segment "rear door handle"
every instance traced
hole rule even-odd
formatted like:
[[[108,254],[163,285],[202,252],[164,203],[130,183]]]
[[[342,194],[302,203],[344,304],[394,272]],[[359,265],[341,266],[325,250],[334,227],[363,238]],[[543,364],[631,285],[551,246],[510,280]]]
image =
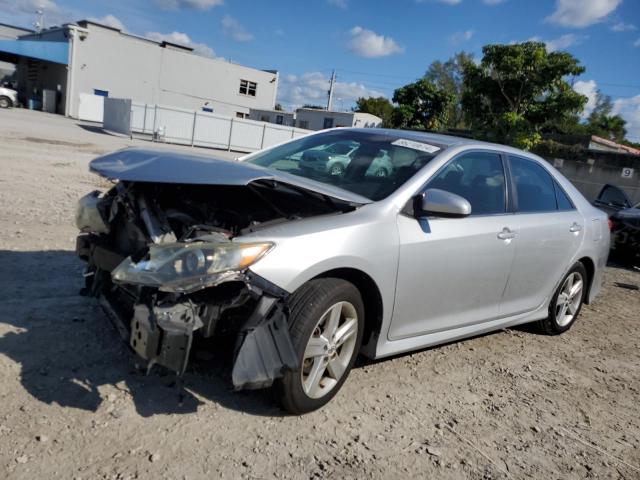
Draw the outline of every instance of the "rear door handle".
[[[505,227],[501,232],[497,234],[498,239],[505,240],[513,239],[517,236],[516,232],[511,231],[509,228]]]
[[[569,230],[570,232],[575,233],[579,232],[582,230],[582,226],[581,225],[577,223],[573,223],[570,227]]]

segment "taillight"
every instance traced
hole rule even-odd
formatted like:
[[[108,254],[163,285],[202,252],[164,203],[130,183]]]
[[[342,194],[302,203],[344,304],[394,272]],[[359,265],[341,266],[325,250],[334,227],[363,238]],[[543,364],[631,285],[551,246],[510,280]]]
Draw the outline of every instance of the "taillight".
[[[608,221],[608,225],[609,231],[612,231],[614,226],[614,223],[609,217]]]

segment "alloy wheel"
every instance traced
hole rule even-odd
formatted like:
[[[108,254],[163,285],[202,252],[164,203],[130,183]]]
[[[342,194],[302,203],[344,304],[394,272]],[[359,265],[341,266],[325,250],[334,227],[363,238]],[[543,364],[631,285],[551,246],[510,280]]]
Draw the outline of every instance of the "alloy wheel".
[[[306,395],[315,399],[323,397],[333,389],[345,373],[353,355],[358,335],[358,320],[356,308],[350,302],[342,301],[331,306],[321,317],[314,329],[308,341],[304,351],[301,375],[303,389]]]
[[[584,283],[582,275],[578,272],[572,272],[565,280],[556,301],[555,316],[556,321],[560,327],[566,326],[574,319],[582,301],[582,295]]]

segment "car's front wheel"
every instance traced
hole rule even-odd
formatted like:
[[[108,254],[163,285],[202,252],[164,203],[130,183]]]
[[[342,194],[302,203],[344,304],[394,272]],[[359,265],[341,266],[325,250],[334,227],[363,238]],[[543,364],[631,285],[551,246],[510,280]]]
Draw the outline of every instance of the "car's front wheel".
[[[330,168],[330,175],[333,176],[343,176],[345,172],[345,169],[343,165],[339,163],[334,163]]]
[[[10,98],[5,96],[0,96],[0,108],[10,108],[14,105],[13,104]]]
[[[335,278],[323,278],[310,281],[294,293],[291,300],[290,333],[293,344],[298,356],[298,371],[288,372],[277,382],[276,387],[283,407],[291,413],[302,414],[322,407],[334,397],[346,379],[358,354],[362,338],[364,323],[364,307],[360,293],[354,285],[344,280]]]
[[[587,275],[585,267],[581,262],[576,262],[565,276],[559,286],[550,304],[548,315],[546,319],[540,321],[540,326],[544,333],[551,335],[558,335],[568,330],[574,323],[582,307],[587,289]]]

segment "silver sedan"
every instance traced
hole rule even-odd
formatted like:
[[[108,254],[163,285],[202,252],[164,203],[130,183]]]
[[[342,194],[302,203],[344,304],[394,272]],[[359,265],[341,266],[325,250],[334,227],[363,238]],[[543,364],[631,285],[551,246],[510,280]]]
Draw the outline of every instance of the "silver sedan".
[[[186,367],[193,340],[231,334],[235,343],[231,376],[236,389],[275,386],[285,409],[300,414],[323,406],[339,391],[360,352],[369,358],[380,358],[534,321],[544,333],[555,335],[567,331],[575,321],[584,302],[591,302],[599,291],[609,249],[607,215],[591,206],[569,181],[541,158],[514,148],[441,135],[378,129],[335,129],[314,134],[229,162],[198,156],[128,149],[93,160],[92,171],[119,181],[111,192],[84,197],[78,209],[78,253],[87,263],[87,292],[101,298],[111,317],[121,319],[128,342],[140,357],[182,373]],[[348,141],[357,147],[342,175],[300,167],[305,152]],[[371,164],[383,152],[392,167],[388,176],[367,175]]]

